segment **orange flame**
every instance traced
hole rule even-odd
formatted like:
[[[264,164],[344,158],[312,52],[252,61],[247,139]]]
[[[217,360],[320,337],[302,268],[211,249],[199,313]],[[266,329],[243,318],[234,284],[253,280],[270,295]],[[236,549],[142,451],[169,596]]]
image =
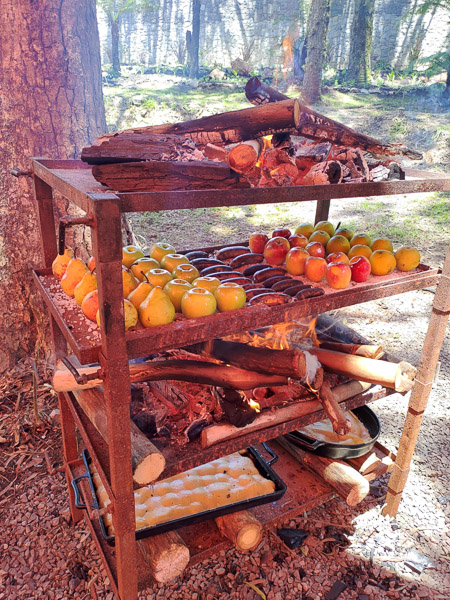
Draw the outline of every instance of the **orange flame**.
[[[253,409],[255,410],[255,412],[259,413],[261,412],[261,408],[259,403],[252,399],[249,399],[248,402],[249,406]]]
[[[271,135],[266,135],[268,136],[263,136],[263,148],[259,156],[258,160],[256,164],[256,167],[261,167],[261,165],[264,155],[265,152],[273,148],[273,146],[271,141],[273,136]]]

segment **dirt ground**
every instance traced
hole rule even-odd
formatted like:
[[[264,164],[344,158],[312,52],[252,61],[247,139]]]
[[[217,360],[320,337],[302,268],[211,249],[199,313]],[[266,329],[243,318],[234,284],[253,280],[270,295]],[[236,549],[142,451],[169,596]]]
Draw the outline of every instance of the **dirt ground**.
[[[239,554],[232,549],[187,570],[171,584],[154,586],[141,594],[141,599],[212,600],[224,599],[313,600],[336,598],[329,593],[335,582],[342,582],[341,600],[414,599],[429,598],[443,600],[450,597],[449,477],[450,335],[448,328],[438,372],[426,411],[411,470],[396,520],[380,516],[387,487],[387,478],[374,482],[366,499],[353,509],[338,498],[285,524],[309,533],[301,549],[289,550],[273,531],[268,531],[255,552]],[[0,544],[0,600],[88,598],[110,600],[114,597],[89,533],[82,521],[74,527],[69,524],[67,493],[61,471],[49,476],[48,467],[61,467],[61,446],[55,397],[47,383],[36,387],[41,425],[36,425],[33,413],[33,386],[31,365],[24,362],[0,380],[0,521],[2,525]],[[439,194],[334,201],[329,219],[375,235],[390,235],[395,246],[408,243],[418,246],[425,264],[441,267],[449,238],[449,198]],[[276,226],[292,226],[314,218],[315,202],[292,204],[147,214],[132,221],[143,245],[159,239],[173,243],[178,249],[245,240],[253,229],[269,232]],[[371,340],[383,345],[386,351],[417,366],[436,289],[432,288],[337,310],[335,316]],[[372,404],[382,424],[381,443],[396,451],[409,398],[398,394]],[[441,156],[440,141],[428,151]],[[45,381],[50,373],[40,364],[40,377]],[[364,122],[364,107],[357,118]],[[424,119],[425,127],[434,127]]]

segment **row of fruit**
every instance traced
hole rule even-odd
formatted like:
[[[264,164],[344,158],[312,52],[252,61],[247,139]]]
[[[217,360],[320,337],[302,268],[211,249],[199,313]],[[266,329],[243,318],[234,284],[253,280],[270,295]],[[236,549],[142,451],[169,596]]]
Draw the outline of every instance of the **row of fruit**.
[[[321,221],[314,226],[310,223],[303,223],[297,227],[293,233],[287,228],[273,230],[271,239],[265,233],[255,232],[249,237],[249,245],[251,252],[262,256],[266,262],[272,265],[284,265],[288,273],[295,276],[305,276],[309,281],[318,282],[326,279],[331,288],[340,289],[347,287],[351,281],[360,282],[367,280],[370,275],[386,275],[397,269],[401,271],[409,271],[417,268],[420,262],[420,254],[417,249],[409,246],[403,246],[394,253],[393,243],[388,239],[380,238],[372,240],[367,233],[356,233],[345,227],[334,228],[330,221]]]

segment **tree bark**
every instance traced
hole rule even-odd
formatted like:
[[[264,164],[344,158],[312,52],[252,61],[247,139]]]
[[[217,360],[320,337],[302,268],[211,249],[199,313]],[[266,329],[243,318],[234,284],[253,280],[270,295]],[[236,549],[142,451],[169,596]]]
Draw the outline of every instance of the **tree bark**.
[[[192,33],[189,44],[189,76],[192,78],[198,78],[199,72],[199,47],[200,25],[200,16],[201,0],[193,0],[192,5]]]
[[[30,267],[42,266],[38,228],[32,193],[31,181],[27,177],[13,178],[8,171],[13,168],[29,170],[31,156],[49,156],[53,158],[75,158],[84,146],[106,129],[101,82],[100,53],[94,0],[85,0],[75,3],[52,0],[45,2],[16,2],[12,0],[1,0],[0,5],[4,25],[0,30],[0,88],[6,92],[0,96],[0,272],[0,309],[2,316],[0,327],[0,372],[11,367],[15,361],[33,352],[37,339],[41,349],[46,347],[48,322],[30,276]],[[68,204],[58,200],[57,211],[62,215],[68,213]],[[79,231],[84,235],[84,228],[78,226]]]
[[[307,104],[313,104],[320,99],[320,91],[327,33],[328,29],[329,19],[330,0],[312,0],[308,19],[307,30],[308,50],[302,92],[302,96]]]
[[[373,26],[373,13],[375,0],[356,0],[355,5],[355,11],[352,26],[352,33],[349,58],[349,63],[347,73],[347,79],[354,82],[359,86],[365,86],[370,82],[371,70],[371,57]]]
[[[111,45],[112,67],[112,74],[115,78],[119,77],[121,73],[120,64],[120,55],[119,51],[120,39],[120,26],[119,19],[110,18]]]

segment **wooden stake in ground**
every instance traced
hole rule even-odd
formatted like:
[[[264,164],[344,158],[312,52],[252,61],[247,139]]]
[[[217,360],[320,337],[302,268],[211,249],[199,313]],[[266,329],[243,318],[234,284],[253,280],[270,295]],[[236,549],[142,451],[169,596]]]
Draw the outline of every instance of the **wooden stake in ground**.
[[[432,312],[424,344],[413,390],[410,398],[406,417],[392,474],[389,481],[385,507],[383,509],[383,514],[393,516],[397,514],[403,490],[405,486],[423,417],[431,391],[434,376],[450,313],[450,246],[449,246],[433,303]]]
[[[153,445],[130,419],[131,450],[132,456],[133,479],[136,484],[140,486],[147,484],[157,479],[164,469],[166,462],[164,457],[160,451]],[[102,390],[98,389],[92,389],[83,391],[75,392],[75,396],[79,404],[97,430],[106,442],[108,442],[108,430],[104,399]]]
[[[174,531],[163,533],[138,541],[137,543],[144,557],[144,559],[154,579],[159,583],[167,583],[181,574],[189,563],[190,555],[189,550],[179,535]]]
[[[237,548],[244,551],[256,547],[262,539],[263,531],[263,527],[256,517],[249,510],[245,510],[215,518],[215,522],[222,535],[232,541]]]
[[[361,474],[352,467],[344,462],[319,456],[305,451],[287,440],[284,436],[280,436],[276,440],[279,444],[300,462],[309,469],[318,474],[330,485],[334,488],[339,495],[350,506],[354,506],[359,503],[365,498],[369,491],[369,483]]]

